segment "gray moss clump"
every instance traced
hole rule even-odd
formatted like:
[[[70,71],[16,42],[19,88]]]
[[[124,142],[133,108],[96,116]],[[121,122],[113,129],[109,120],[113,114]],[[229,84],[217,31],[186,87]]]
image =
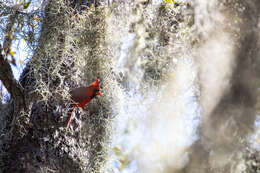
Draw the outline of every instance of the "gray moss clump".
[[[123,51],[121,46],[130,35],[135,36],[127,51],[126,60],[121,71],[122,75],[123,84],[130,82],[136,84],[136,88],[147,88],[151,86],[158,87],[161,82],[167,80],[167,76],[172,72],[176,64],[173,61],[173,59],[178,59],[183,57],[188,48],[182,45],[190,45],[192,41],[191,35],[190,35],[193,23],[193,19],[192,14],[186,14],[190,10],[191,12],[191,5],[188,3],[182,3],[179,9],[163,2],[161,3],[157,3],[150,1],[134,0],[136,1],[127,1],[116,3],[110,8],[111,13],[107,20],[109,22],[108,29],[109,35],[108,35],[110,42],[113,46],[112,52],[118,52]],[[113,57],[119,56],[118,54]]]
[[[21,138],[32,143],[27,152],[28,156],[22,157],[13,168],[22,167],[30,162],[30,172],[36,172],[43,169],[46,173],[50,170],[60,172],[101,172],[106,163],[111,133],[113,118],[116,114],[117,102],[122,100],[125,96],[121,85],[126,87],[127,81],[137,84],[137,89],[151,85],[158,87],[160,82],[166,79],[174,66],[173,59],[180,58],[185,50],[177,46],[184,36],[183,28],[187,26],[183,20],[184,14],[178,9],[172,8],[162,3],[156,6],[148,2],[126,0],[116,2],[108,7],[101,6],[81,11],[71,8],[67,1],[61,0],[50,0],[45,8],[45,15],[43,19],[41,34],[33,56],[29,62],[20,79],[21,84],[33,97],[27,112],[20,116],[20,129],[24,129]],[[86,112],[76,108],[75,120],[73,120],[69,129],[65,128],[71,109],[70,89],[80,86],[87,86],[97,78],[100,78],[102,96],[95,99],[86,106]],[[118,68],[118,63],[122,44],[127,34],[135,34],[135,39],[129,49],[127,61],[124,66],[123,75]],[[16,150],[14,145],[13,154],[21,151]]]
[[[79,12],[71,8],[64,0],[53,1],[48,3],[45,9],[45,17],[43,21],[41,34],[37,48],[31,60],[28,62],[27,67],[21,78],[21,81],[26,89],[36,95],[36,99],[32,104],[28,113],[28,122],[24,127],[31,136],[37,143],[35,151],[31,155],[34,161],[30,161],[35,168],[39,167],[44,170],[79,172],[99,172],[106,159],[108,145],[110,133],[112,116],[112,106],[121,90],[120,86],[116,80],[116,76],[110,71],[113,66],[113,61],[108,50],[105,38],[106,30],[105,14],[106,10],[103,6]],[[76,108],[76,117],[71,124],[70,129],[64,128],[71,110],[69,90],[76,87],[88,85],[96,79],[97,76],[100,79],[102,96],[95,99],[87,105],[86,112]],[[36,160],[40,158],[41,164]]]

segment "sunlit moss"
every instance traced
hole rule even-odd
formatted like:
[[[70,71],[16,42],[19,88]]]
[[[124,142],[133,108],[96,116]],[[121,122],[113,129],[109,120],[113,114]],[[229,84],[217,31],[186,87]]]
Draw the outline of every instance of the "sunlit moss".
[[[63,0],[58,1],[50,1],[46,7],[45,11],[46,13],[43,21],[41,34],[38,45],[33,57],[28,63],[28,67],[31,69],[30,74],[36,80],[31,85],[30,90],[39,96],[38,106],[44,107],[61,107],[64,111],[60,118],[66,121],[68,115],[68,111],[66,107],[71,102],[69,92],[70,89],[80,86],[85,86],[89,84],[98,77],[101,82],[101,87],[103,96],[98,98],[89,104],[86,112],[79,111],[82,118],[71,124],[73,130],[68,130],[61,128],[51,135],[48,139],[49,143],[59,149],[61,153],[67,153],[71,159],[80,164],[80,169],[84,172],[99,172],[106,159],[107,148],[107,144],[110,134],[112,114],[111,104],[113,104],[117,96],[115,90],[120,93],[121,89],[114,75],[111,71],[113,67],[113,59],[111,58],[105,42],[106,26],[105,20],[106,9],[101,6],[80,12],[69,7]]]

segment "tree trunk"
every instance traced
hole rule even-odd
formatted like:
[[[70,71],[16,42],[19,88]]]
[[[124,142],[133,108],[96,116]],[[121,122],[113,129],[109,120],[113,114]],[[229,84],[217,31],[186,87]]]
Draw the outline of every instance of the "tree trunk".
[[[114,89],[119,89],[115,77],[110,71],[112,65],[106,47],[104,38],[106,25],[104,21],[105,15],[103,6],[93,9],[83,7],[84,1],[67,2],[62,0],[50,0],[45,8],[45,16],[42,25],[42,29],[37,48],[33,56],[27,65],[20,78],[20,82],[24,91],[26,108],[20,107],[15,115],[14,106],[15,102],[11,99],[9,103],[0,106],[1,112],[1,132],[2,130],[1,143],[0,168],[2,172],[59,172],[63,173],[68,172],[100,172],[106,156],[106,143],[109,137],[109,133],[111,117],[111,105],[115,96]],[[95,99],[87,105],[86,112],[76,108],[75,118],[72,122],[70,128],[66,129],[66,124],[71,111],[71,103],[69,92],[70,89],[81,86],[85,86],[94,81],[98,76],[100,80],[103,96]],[[96,7],[100,4],[97,2]],[[14,120],[14,124],[10,123]]]

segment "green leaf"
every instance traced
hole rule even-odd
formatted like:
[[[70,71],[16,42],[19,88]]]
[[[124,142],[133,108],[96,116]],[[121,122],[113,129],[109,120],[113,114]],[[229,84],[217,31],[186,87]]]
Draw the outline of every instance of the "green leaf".
[[[174,3],[173,0],[165,0],[163,1],[167,4],[173,4]]]
[[[32,18],[34,19],[33,20],[37,22],[41,21],[40,20],[40,18],[36,16]]]
[[[119,148],[117,147],[113,147],[113,152],[114,150],[115,155],[120,156],[122,154]]]
[[[24,4],[24,9],[27,9],[29,6],[31,2],[31,1],[28,2]]]
[[[14,51],[9,51],[9,54],[13,57],[15,53]]]
[[[120,171],[121,171],[126,168],[126,165],[127,167],[130,163],[130,159],[129,161],[127,154],[126,156],[121,156],[120,160],[119,161],[121,165],[120,166]]]

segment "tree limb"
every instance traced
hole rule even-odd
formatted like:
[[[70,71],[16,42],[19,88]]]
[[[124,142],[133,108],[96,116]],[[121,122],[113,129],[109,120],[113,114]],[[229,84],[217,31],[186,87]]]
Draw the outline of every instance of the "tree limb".
[[[11,95],[11,96],[14,100],[14,101],[19,99],[24,98],[23,89],[17,80],[14,78],[12,70],[10,65],[8,62],[7,57],[9,53],[11,45],[13,39],[12,37],[13,33],[12,29],[15,23],[18,13],[17,14],[18,7],[17,5],[17,7],[13,9],[9,17],[7,25],[5,31],[5,35],[3,45],[3,49],[0,44],[0,79],[7,90]]]
[[[7,90],[11,95],[11,97],[15,100],[24,96],[23,91],[23,89],[16,79],[14,78],[11,67],[7,60],[8,59],[5,59],[3,54],[0,54],[0,79]],[[2,53],[2,49],[0,46],[0,50]]]
[[[17,9],[14,9],[10,15],[8,21],[5,32],[5,35],[3,45],[3,49],[0,44],[0,79],[7,90],[11,95],[11,96],[14,100],[14,101],[18,99],[24,98],[23,89],[17,80],[14,78],[12,70],[10,64],[8,63],[7,56],[10,50],[12,40],[12,36],[11,38],[12,34],[13,36],[12,29],[15,23],[15,20],[18,14],[17,11]]]
[[[12,99],[13,99],[14,107],[13,119],[11,125],[11,133],[12,135],[15,130],[14,130],[17,120],[17,118],[22,108],[26,109],[24,91],[22,87],[19,82],[15,79],[10,65],[7,60],[2,53],[3,51],[0,45],[0,79],[7,90],[10,94]]]
[[[3,44],[3,48],[5,57],[3,58],[6,58],[10,50],[11,44],[13,39],[12,36],[13,38],[13,33],[12,29],[15,23],[15,20],[17,16],[18,15],[17,10],[12,10],[12,12],[9,17],[5,32],[5,35]]]

